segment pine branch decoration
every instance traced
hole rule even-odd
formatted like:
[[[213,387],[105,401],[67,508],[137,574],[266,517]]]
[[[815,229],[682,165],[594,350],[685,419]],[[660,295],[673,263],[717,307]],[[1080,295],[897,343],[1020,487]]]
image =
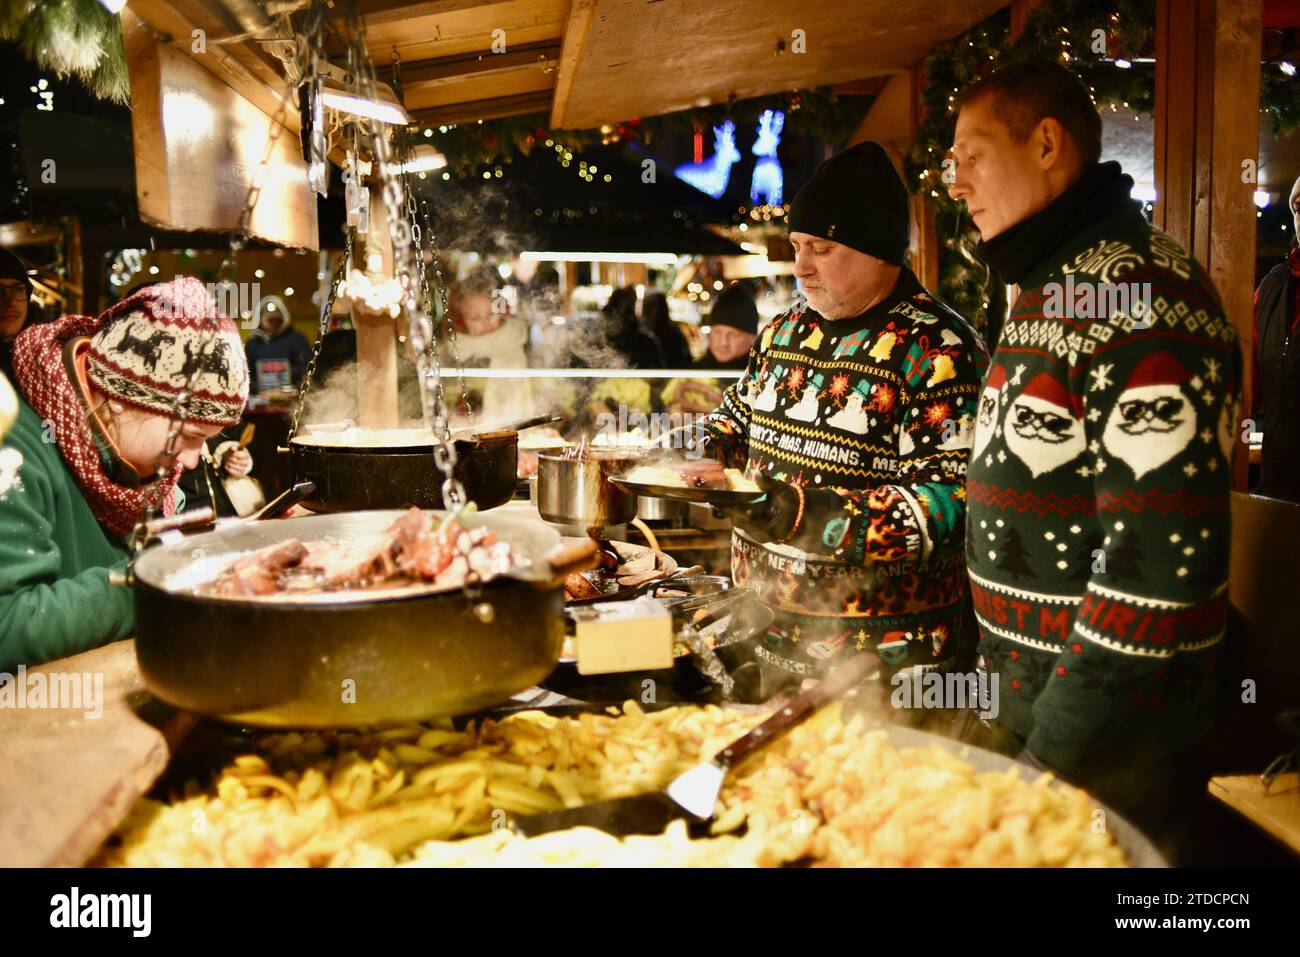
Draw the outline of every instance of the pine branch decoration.
[[[41,69],[49,70],[61,79],[75,75],[96,97],[125,105],[129,100],[129,80],[119,17],[108,12],[98,0],[0,0],[0,38],[17,43],[23,53]]]

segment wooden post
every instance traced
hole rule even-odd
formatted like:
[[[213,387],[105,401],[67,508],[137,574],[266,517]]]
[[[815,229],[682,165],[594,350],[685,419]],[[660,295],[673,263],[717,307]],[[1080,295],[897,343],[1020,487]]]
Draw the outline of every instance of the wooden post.
[[[1258,115],[1262,37],[1262,0],[1157,0],[1156,44],[1155,137],[1156,225],[1178,240],[1205,267],[1222,297],[1226,314],[1235,327],[1243,354],[1243,399],[1250,394],[1256,218],[1253,196],[1259,148]],[[1239,490],[1247,488],[1248,460],[1240,445],[1234,460],[1234,482]]]
[[[1023,34],[1029,14],[1033,9],[1041,4],[1042,0],[1013,0],[1010,6],[1010,38],[1013,43],[1020,39]]]
[[[850,146],[869,140],[879,143],[891,158],[900,176],[904,176],[903,161],[915,138],[916,130],[923,116],[922,97],[925,83],[924,63],[920,62],[906,71],[893,75],[877,96],[859,127],[845,146]],[[910,244],[911,268],[924,287],[936,291],[939,275],[939,246],[935,229],[935,209],[926,192],[921,190],[909,202],[912,223]]]
[[[357,339],[358,425],[367,428],[395,428],[398,424],[398,395],[396,325],[387,311],[373,313],[354,301],[354,324]],[[358,259],[372,282],[381,282],[394,276],[394,262],[389,226],[389,215],[383,200],[381,187],[372,183],[370,191],[369,220]],[[379,269],[371,268],[371,260],[376,256],[380,258]]]

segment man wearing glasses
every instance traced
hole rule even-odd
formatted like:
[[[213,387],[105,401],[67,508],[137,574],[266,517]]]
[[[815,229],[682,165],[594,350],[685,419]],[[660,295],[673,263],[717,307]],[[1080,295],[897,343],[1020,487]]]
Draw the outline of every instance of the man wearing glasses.
[[[0,372],[12,379],[12,349],[14,341],[27,322],[31,286],[26,269],[17,257],[5,250],[0,250]]]

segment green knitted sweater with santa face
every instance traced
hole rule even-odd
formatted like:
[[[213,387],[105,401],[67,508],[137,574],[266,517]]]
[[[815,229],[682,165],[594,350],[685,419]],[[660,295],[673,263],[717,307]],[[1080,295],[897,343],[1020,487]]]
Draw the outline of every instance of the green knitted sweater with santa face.
[[[967,555],[983,665],[999,678],[1000,723],[1026,740],[1029,751],[1067,776],[1090,784],[1148,757],[1185,752],[1203,740],[1214,717],[1227,609],[1229,503],[1240,362],[1234,331],[1205,272],[1173,239],[1147,224],[1135,204],[1125,199],[1089,222],[1021,277],[1022,291],[1004,328],[982,390],[968,480]]]

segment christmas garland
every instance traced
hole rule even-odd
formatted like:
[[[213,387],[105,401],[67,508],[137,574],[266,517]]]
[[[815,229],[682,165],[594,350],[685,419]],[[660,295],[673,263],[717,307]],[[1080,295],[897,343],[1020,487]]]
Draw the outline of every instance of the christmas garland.
[[[41,69],[49,70],[61,79],[74,74],[98,98],[125,105],[129,98],[129,77],[123,45],[119,16],[110,13],[98,0],[0,0],[0,40],[16,42],[25,55]]]
[[[1147,69],[1118,67],[1113,60],[1144,55],[1153,44],[1154,0],[1047,0],[1029,14],[1022,36],[1011,43],[1009,11],[998,12],[946,46],[932,52],[925,62],[924,116],[905,164],[906,182],[936,209],[936,232],[941,243],[939,296],[985,332],[987,315],[998,294],[994,277],[975,253],[979,238],[962,202],[948,198],[943,163],[951,144],[955,120],[954,101],[960,90],[1004,65],[1023,59],[1055,59],[1073,70],[1089,88],[1099,108],[1122,105],[1137,112],[1150,114],[1154,106],[1154,74]],[[1104,48],[1097,40],[1098,29],[1104,30]]]
[[[986,316],[1001,292],[989,270],[975,254],[979,236],[962,203],[949,199],[943,177],[943,161],[951,144],[955,115],[952,106],[958,91],[1002,66],[1027,58],[1057,60],[1075,72],[1090,90],[1099,109],[1121,106],[1148,115],[1154,110],[1154,73],[1131,60],[1154,55],[1155,0],[1046,0],[1028,14],[1023,34],[1013,44],[1010,39],[1010,17],[1007,9],[995,14],[946,46],[932,52],[925,62],[924,116],[905,165],[908,186],[936,209],[936,230],[941,245],[939,296],[960,313],[971,318],[982,331],[987,328]],[[1300,126],[1300,93],[1295,80],[1265,66],[1262,74],[1261,108],[1270,114],[1275,136]],[[1104,46],[1096,42],[1098,29],[1104,31]]]
[[[463,124],[428,127],[418,133],[447,157],[449,171],[462,176],[474,173],[482,166],[509,162],[516,151],[526,157],[539,142],[551,147],[555,143],[576,154],[586,146],[630,139],[648,146],[658,137],[711,128],[730,118],[739,125],[756,123],[760,114],[769,109],[785,112],[785,130],[818,137],[839,149],[859,126],[873,98],[864,96],[839,96],[827,88],[818,88],[636,119],[586,130],[549,130],[546,112]]]

